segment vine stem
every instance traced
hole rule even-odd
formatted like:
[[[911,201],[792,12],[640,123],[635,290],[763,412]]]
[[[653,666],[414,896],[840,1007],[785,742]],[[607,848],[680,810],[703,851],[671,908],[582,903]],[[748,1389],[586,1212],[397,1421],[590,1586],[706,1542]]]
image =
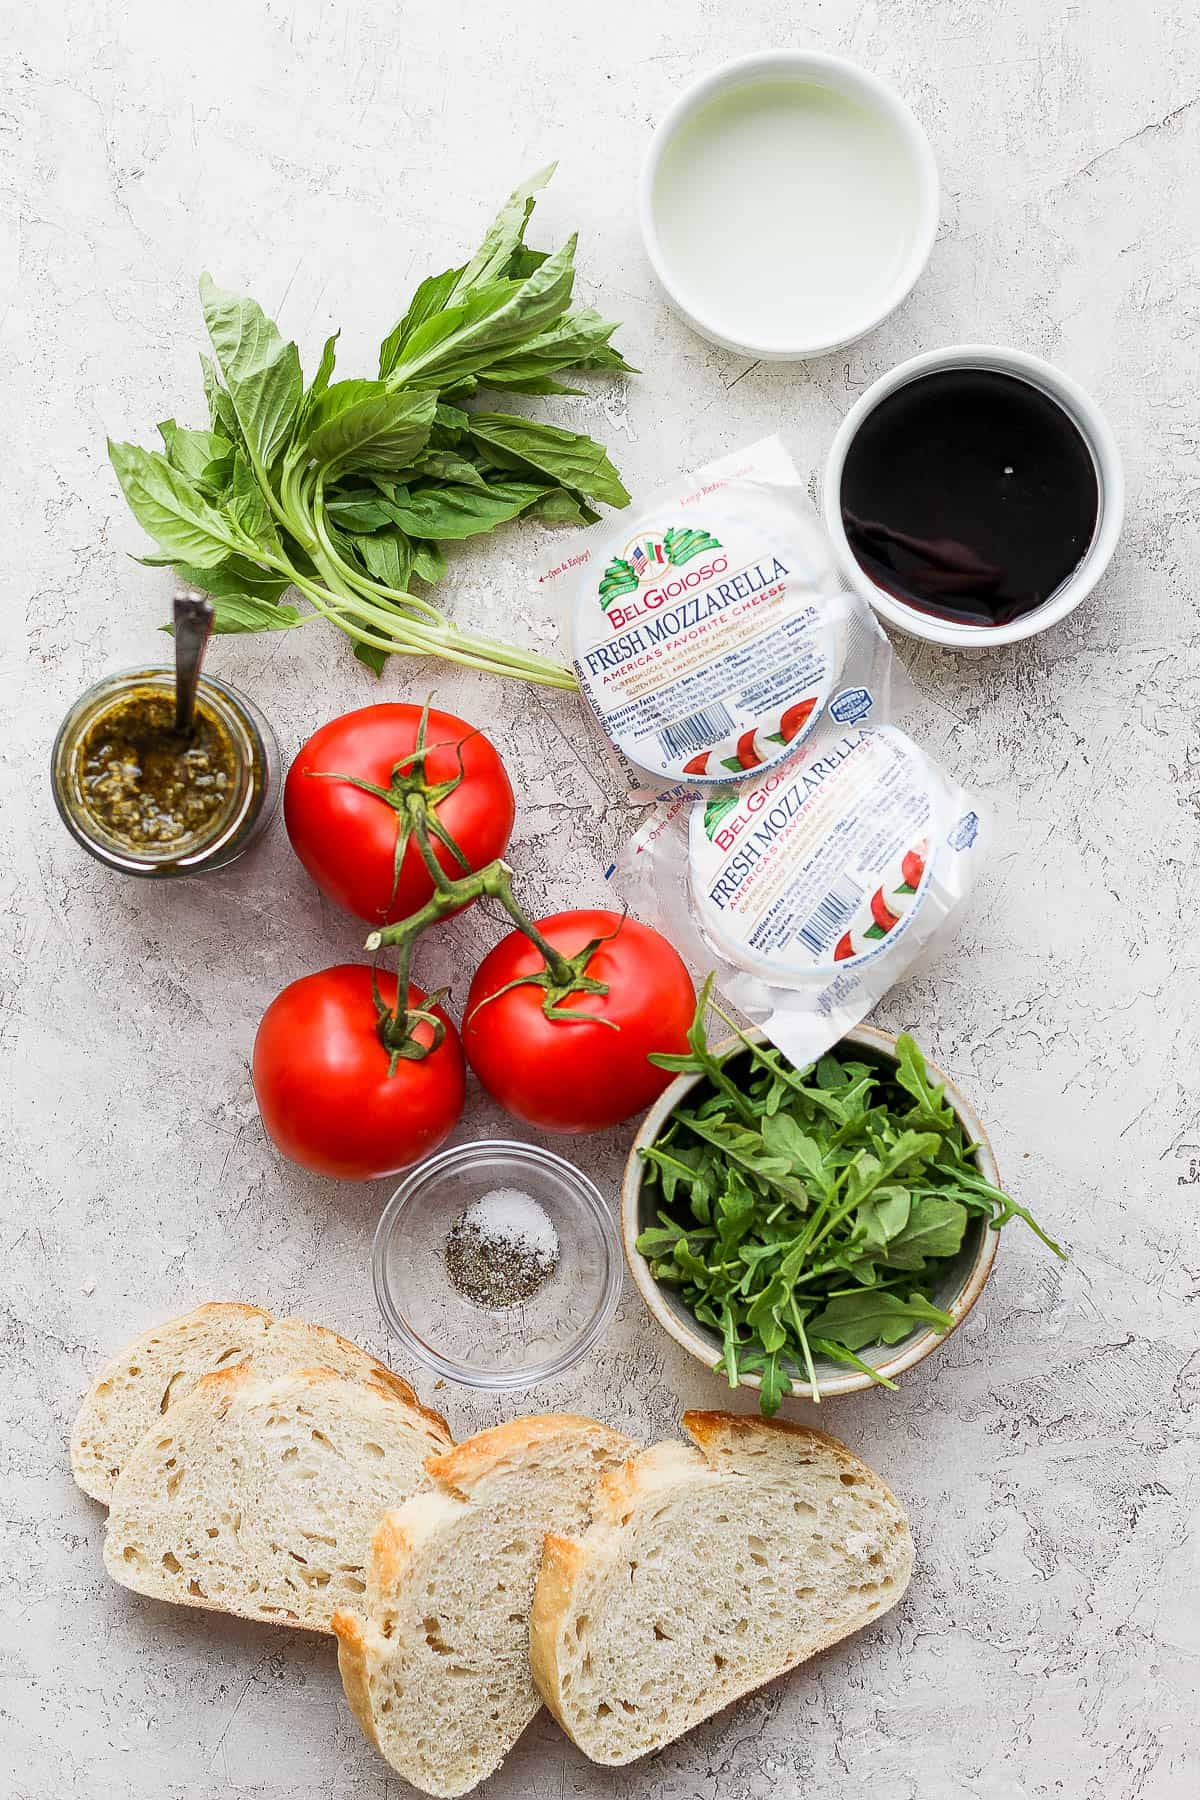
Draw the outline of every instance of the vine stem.
[[[542,956],[551,979],[556,986],[571,987],[576,975],[571,961],[550,944],[525,913],[512,890],[512,868],[499,858],[481,870],[456,878],[448,877],[431,848],[424,825],[414,820],[413,834],[436,889],[423,906],[407,918],[370,933],[364,948],[373,953],[390,946],[407,947],[411,955],[411,946],[424,930],[480,898],[497,900],[518,927],[527,936]]]

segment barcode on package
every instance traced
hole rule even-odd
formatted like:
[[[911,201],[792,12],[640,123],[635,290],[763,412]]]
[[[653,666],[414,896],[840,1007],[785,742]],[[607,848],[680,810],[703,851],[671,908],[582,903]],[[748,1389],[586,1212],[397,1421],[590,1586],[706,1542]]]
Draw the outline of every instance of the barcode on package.
[[[665,756],[672,759],[706,750],[733,731],[735,721],[725,705],[719,703],[680,720],[662,729],[657,735]]]
[[[846,876],[840,879],[823,899],[796,935],[815,955],[822,955],[841,933],[843,928],[855,912],[865,890],[850,877]]]

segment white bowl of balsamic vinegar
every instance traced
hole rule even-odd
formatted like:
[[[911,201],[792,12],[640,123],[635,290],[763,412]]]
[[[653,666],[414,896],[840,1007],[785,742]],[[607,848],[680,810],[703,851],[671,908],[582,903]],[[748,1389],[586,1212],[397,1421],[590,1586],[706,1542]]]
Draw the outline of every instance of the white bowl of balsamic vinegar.
[[[1061,621],[1093,590],[1112,557],[1123,521],[1124,483],[1119,451],[1102,413],[1086,392],[1066,374],[1041,359],[1013,349],[966,345],[927,353],[901,364],[870,387],[849,412],[835,437],[826,466],[823,497],[825,521],[844,575],[885,620],[907,635],[951,647],[986,647],[1020,641]]]

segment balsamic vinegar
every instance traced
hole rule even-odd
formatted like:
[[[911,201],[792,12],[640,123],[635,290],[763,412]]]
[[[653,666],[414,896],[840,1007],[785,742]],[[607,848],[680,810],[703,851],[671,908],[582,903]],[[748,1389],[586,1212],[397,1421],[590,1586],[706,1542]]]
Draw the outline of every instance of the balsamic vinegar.
[[[881,590],[929,615],[983,627],[1004,624],[1038,607],[1058,589],[1083,559],[1091,543],[1099,512],[1098,476],[1090,447],[1064,408],[1039,388],[1011,374],[962,367],[921,375],[889,395],[864,419],[846,454],[839,497],[846,535],[857,562]]]

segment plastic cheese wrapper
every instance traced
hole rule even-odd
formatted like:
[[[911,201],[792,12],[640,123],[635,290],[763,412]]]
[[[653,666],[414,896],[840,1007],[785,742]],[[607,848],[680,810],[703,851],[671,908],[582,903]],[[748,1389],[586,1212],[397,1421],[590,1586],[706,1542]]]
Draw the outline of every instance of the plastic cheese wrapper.
[[[826,536],[782,441],[774,437],[672,480],[638,508],[539,576],[539,582],[573,583],[572,648],[581,689],[603,733],[639,778],[665,788],[683,783],[702,791],[773,768],[798,752],[826,719],[845,726],[878,714],[891,663],[890,648],[867,606],[840,582]]]
[[[934,934],[957,911],[973,883],[984,831],[975,804],[907,735],[891,725],[842,726],[827,718],[798,755],[750,781],[697,798],[682,793],[661,802],[609,873],[637,917],[662,929],[697,970],[715,970],[720,991],[798,1066],[813,1061],[861,1020],[917,959]]]

